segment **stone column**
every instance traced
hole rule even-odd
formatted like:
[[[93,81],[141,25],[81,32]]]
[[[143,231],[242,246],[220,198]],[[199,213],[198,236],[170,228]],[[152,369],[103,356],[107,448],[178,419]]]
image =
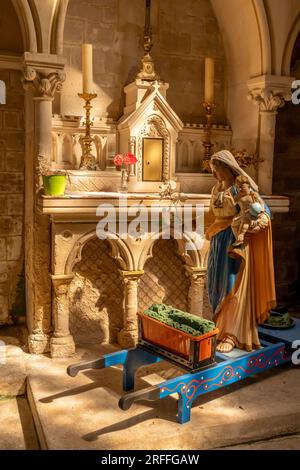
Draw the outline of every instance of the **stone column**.
[[[276,124],[276,118],[278,109],[284,106],[286,100],[291,100],[291,85],[292,79],[289,77],[264,76],[254,78],[248,82],[248,87],[250,91],[248,98],[259,106],[259,130],[258,141],[259,155],[261,162],[259,165],[258,180],[258,185],[261,193],[266,194],[272,194],[273,163],[274,157],[274,151]]]
[[[275,135],[276,123],[277,109],[284,106],[285,102],[284,98],[279,95],[274,95],[272,91],[264,89],[259,94],[254,97],[254,99],[259,105],[260,118],[259,135],[259,156],[262,161],[259,165],[258,184],[260,191],[264,194],[272,194],[273,163],[274,155]]]
[[[190,282],[191,282],[189,290],[189,312],[195,315],[202,317],[203,311],[203,298],[205,283],[206,268],[202,268],[186,267],[186,270],[190,278]]]
[[[124,286],[124,319],[123,328],[118,334],[118,341],[121,346],[125,348],[132,347],[136,344],[138,337],[138,321],[137,317],[138,307],[138,283],[141,277],[145,273],[142,269],[141,271],[120,271],[123,278]]]
[[[51,161],[52,106],[55,92],[60,90],[65,77],[62,70],[53,71],[36,66],[27,65],[23,72],[23,84],[26,91],[26,106],[28,112],[31,106],[30,100],[34,100],[34,120],[32,114],[27,112],[26,121],[26,129],[33,128],[34,141],[26,149],[26,216],[25,220],[26,268],[26,286],[27,306],[31,306],[27,313],[30,332],[28,341],[30,352],[39,354],[49,351],[49,343],[51,332],[51,282],[49,277],[50,267],[50,222],[48,216],[40,215],[35,207],[36,197],[41,187],[41,175],[46,169],[50,169]]]
[[[52,275],[53,295],[53,307],[54,331],[50,343],[50,347],[51,357],[67,357],[73,355],[75,351],[75,346],[73,338],[70,333],[69,328],[69,286],[73,278],[73,275]]]
[[[39,175],[51,167],[52,128],[52,104],[56,92],[60,92],[63,83],[65,79],[65,74],[62,70],[54,71],[47,73],[47,71],[37,69],[31,66],[26,66],[24,70],[24,83],[25,87],[31,86],[34,91],[35,111],[36,152],[37,157],[36,168]]]

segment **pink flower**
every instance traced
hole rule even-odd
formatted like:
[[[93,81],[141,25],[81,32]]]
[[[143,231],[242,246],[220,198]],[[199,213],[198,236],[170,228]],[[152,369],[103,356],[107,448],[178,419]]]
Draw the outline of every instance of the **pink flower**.
[[[136,156],[131,153],[127,153],[124,157],[124,164],[135,164],[137,163],[137,159]]]
[[[124,160],[124,158],[122,154],[117,154],[116,156],[115,154],[114,160],[114,164],[117,166],[121,166],[123,164]]]

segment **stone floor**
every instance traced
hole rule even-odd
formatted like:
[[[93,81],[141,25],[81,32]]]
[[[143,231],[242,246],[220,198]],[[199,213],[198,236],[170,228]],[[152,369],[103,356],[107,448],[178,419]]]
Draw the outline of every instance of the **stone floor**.
[[[184,425],[179,425],[176,420],[177,401],[175,396],[152,402],[140,402],[135,404],[127,411],[123,411],[118,408],[118,402],[122,392],[121,383],[122,379],[121,368],[115,367],[109,369],[84,371],[75,378],[70,378],[66,373],[66,366],[73,362],[94,358],[113,349],[110,345],[92,349],[80,348],[74,360],[64,359],[52,360],[44,356],[35,356],[30,360],[29,369],[28,391],[31,407],[34,411],[36,425],[42,448],[56,449],[206,449],[229,448],[238,449],[245,444],[246,448],[263,448],[268,445],[287,446],[300,446],[298,437],[291,438],[286,436],[300,433],[300,402],[299,398],[300,376],[299,371],[291,366],[285,366],[211,394],[196,401],[192,411],[192,420]],[[143,388],[179,374],[179,370],[164,362],[159,364],[142,368],[138,372],[137,389]],[[283,436],[275,443],[267,440],[277,438]]]
[[[14,396],[10,399],[0,397],[0,449],[117,449],[177,449],[226,449],[230,450],[251,449],[300,449],[300,403],[299,396],[300,378],[299,369],[289,365],[274,369],[262,375],[207,395],[195,401],[190,422],[181,426],[176,422],[177,395],[153,402],[142,401],[135,404],[127,411],[121,411],[117,405],[122,392],[122,368],[118,367],[102,370],[88,370],[81,373],[75,378],[70,378],[66,373],[66,367],[71,363],[98,357],[116,349],[110,345],[78,347],[75,358],[53,360],[46,356],[30,356],[22,345],[25,331],[10,328],[4,333],[4,329],[0,329],[0,336],[9,343],[11,348],[19,348],[24,356],[19,358],[25,365],[27,379],[26,396]],[[142,368],[138,372],[136,388],[144,388],[180,374],[180,370],[163,361],[162,363]],[[22,380],[23,369],[12,383],[17,395],[23,392],[23,387],[16,387]]]
[[[0,423],[0,450],[35,450],[39,449],[39,446],[30,409],[27,401],[25,397],[15,397],[13,398],[0,400],[0,414],[1,418]]]
[[[222,450],[300,450],[300,434],[286,437],[276,439],[272,439],[259,442],[255,442],[250,444],[239,445],[228,447],[223,448]]]

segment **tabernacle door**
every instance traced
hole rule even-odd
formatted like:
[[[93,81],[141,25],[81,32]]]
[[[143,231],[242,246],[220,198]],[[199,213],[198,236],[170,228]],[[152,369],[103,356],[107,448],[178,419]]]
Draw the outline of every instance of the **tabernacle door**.
[[[163,173],[163,138],[143,138],[143,181],[162,181]]]

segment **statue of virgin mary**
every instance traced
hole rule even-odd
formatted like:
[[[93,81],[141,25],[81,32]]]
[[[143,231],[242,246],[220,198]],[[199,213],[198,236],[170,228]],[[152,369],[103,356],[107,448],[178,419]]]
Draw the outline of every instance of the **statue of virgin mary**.
[[[263,222],[259,231],[255,233],[246,233],[243,245],[236,247],[232,246],[235,240],[231,225],[233,218],[239,213],[240,209],[236,201],[237,189],[235,185],[235,176],[242,175],[248,177],[252,191],[259,192],[256,184],[238,164],[231,152],[225,150],[214,154],[211,158],[211,168],[218,183],[212,188],[210,209],[215,218],[213,224],[207,229],[206,236],[210,241],[207,283],[209,299],[216,324],[219,330],[218,344],[217,349],[222,352],[229,352],[235,347],[250,351],[260,347],[257,325],[263,323],[268,318],[270,309],[276,305],[272,241],[271,216],[269,208],[264,202]]]

